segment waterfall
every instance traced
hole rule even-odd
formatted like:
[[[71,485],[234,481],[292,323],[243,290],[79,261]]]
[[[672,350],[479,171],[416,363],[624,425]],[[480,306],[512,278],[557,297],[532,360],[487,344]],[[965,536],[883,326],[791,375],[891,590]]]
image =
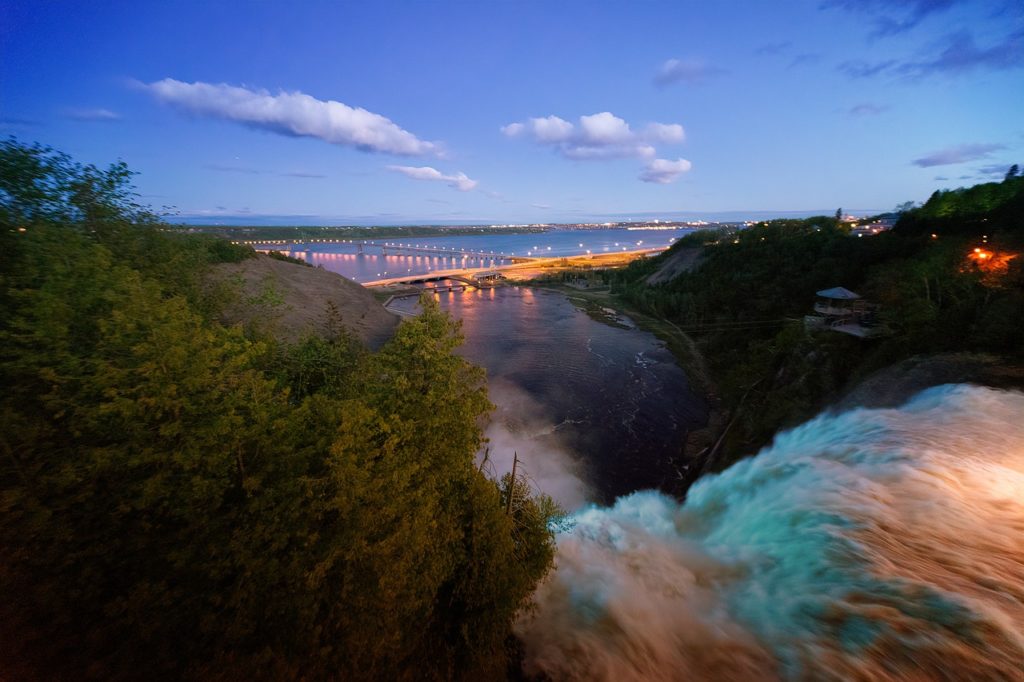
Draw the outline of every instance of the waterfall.
[[[537,608],[517,622],[528,674],[544,673],[556,680],[977,679],[1023,679],[1024,659],[1024,395],[967,385],[947,385],[924,391],[902,407],[827,413],[777,436],[772,445],[720,474],[698,480],[684,504],[652,491],[621,497],[612,507],[588,506],[572,514],[557,537],[556,568],[536,593]]]

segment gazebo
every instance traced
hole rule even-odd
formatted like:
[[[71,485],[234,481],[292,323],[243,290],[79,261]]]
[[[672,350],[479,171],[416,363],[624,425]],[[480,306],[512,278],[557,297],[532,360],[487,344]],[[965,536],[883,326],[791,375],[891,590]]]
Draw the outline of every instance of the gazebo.
[[[853,315],[856,308],[864,308],[854,302],[862,300],[860,295],[843,287],[834,287],[829,289],[819,291],[815,293],[821,300],[814,303],[814,310],[818,313],[827,317],[848,317]]]
[[[805,328],[812,331],[829,330],[847,334],[862,338],[872,337],[886,334],[887,330],[878,324],[876,316],[878,306],[869,304],[858,294],[842,287],[836,287],[815,292],[818,298],[814,305],[815,314],[804,316]]]

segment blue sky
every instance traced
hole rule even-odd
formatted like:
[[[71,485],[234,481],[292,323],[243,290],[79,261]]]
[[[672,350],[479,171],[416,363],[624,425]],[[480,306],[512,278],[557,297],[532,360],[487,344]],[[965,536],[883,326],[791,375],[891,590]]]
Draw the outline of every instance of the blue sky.
[[[935,188],[967,185],[1000,176],[1011,163],[1024,163],[1024,3],[1012,0],[830,0],[779,2],[254,2],[24,2],[0,0],[0,132],[53,146],[82,161],[104,165],[120,158],[139,174],[137,185],[146,202],[200,222],[325,223],[564,222],[586,220],[773,215],[778,212],[888,209],[905,200],[924,200]]]

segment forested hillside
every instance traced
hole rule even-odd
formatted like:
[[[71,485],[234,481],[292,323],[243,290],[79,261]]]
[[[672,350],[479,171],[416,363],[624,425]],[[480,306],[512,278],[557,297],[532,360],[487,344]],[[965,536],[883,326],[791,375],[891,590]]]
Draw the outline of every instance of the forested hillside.
[[[0,149],[0,440],[0,679],[323,679],[492,679],[504,676],[510,624],[552,562],[553,546],[546,522],[556,510],[547,498],[531,498],[522,483],[488,481],[474,466],[482,418],[490,409],[482,372],[452,353],[460,340],[458,325],[425,298],[423,316],[403,322],[390,342],[371,354],[340,324],[290,345],[217,322],[222,293],[202,286],[202,274],[214,263],[249,258],[252,252],[219,239],[173,234],[132,199],[129,170],[121,163],[103,171],[49,150],[8,140]]]
[[[715,469],[763,445],[779,428],[806,419],[859,378],[876,369],[915,355],[955,351],[983,352],[1016,359],[1024,355],[1024,257],[1024,178],[1010,172],[1004,182],[936,193],[922,206],[904,213],[893,230],[872,236],[854,237],[832,217],[768,221],[734,233],[702,231],[682,239],[665,255],[610,274],[614,293],[646,313],[672,321],[694,337],[709,362],[723,409],[735,419],[723,443],[723,454]],[[817,290],[843,286],[880,305],[880,319],[891,334],[877,339],[860,339],[832,332],[806,333],[801,318],[811,312]],[[644,280],[677,251],[698,246],[705,249],[699,266],[666,282],[650,285]]]

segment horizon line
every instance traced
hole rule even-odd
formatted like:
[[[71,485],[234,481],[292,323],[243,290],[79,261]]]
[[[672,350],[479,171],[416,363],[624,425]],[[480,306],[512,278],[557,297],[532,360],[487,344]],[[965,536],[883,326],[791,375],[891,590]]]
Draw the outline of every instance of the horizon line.
[[[295,227],[326,226],[330,227],[421,226],[553,225],[640,222],[659,220],[666,222],[739,222],[781,218],[804,218],[820,215],[829,216],[835,214],[835,209],[766,209],[762,210],[701,211],[667,211],[663,212],[643,211],[628,213],[587,214],[575,219],[560,218],[553,220],[534,219],[438,218],[417,218],[406,216],[331,216],[284,214],[254,214],[246,213],[211,215],[193,213],[161,216],[165,223],[195,226],[242,226]],[[844,215],[870,216],[894,212],[890,210],[854,208],[844,211]]]

